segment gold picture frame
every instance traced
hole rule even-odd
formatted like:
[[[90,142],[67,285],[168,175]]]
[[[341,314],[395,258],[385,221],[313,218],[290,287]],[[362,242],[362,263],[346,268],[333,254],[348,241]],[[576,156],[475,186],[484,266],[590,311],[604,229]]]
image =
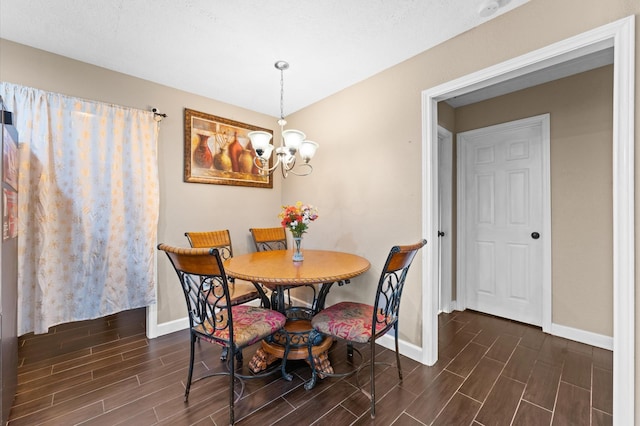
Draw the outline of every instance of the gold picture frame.
[[[184,115],[184,182],[273,188],[273,181],[271,175],[260,174],[254,163],[255,154],[247,135],[250,131],[259,130],[268,132],[273,135],[274,131],[185,108]],[[272,166],[272,158],[268,165]]]

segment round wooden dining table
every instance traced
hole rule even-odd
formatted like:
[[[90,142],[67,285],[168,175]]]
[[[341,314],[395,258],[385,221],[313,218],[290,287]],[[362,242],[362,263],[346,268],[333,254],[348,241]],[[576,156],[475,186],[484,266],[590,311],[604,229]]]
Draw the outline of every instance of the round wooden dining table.
[[[244,254],[232,257],[224,262],[224,267],[228,276],[239,279],[261,284],[273,291],[276,297],[272,298],[273,304],[272,308],[287,314],[287,322],[284,329],[269,339],[264,340],[249,364],[249,368],[256,373],[265,369],[276,360],[284,358],[288,360],[308,358],[307,339],[311,326],[310,321],[313,315],[323,309],[327,295],[334,284],[342,285],[349,283],[350,279],[367,271],[370,267],[369,261],[362,257],[349,253],[321,250],[304,250],[304,261],[296,262],[292,261],[293,250],[275,250]],[[312,306],[286,306],[284,298],[285,292],[289,289],[303,286],[314,286]],[[329,337],[313,343],[313,360],[320,372],[333,373],[326,354],[333,342]],[[283,374],[286,378],[290,377],[284,370],[283,362]],[[315,288],[316,284],[321,286],[316,294]]]

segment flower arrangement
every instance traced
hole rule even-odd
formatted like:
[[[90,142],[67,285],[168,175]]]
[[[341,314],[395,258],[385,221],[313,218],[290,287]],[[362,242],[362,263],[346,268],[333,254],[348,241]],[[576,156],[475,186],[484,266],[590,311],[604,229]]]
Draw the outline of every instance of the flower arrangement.
[[[287,228],[291,231],[293,237],[297,238],[301,237],[303,233],[305,233],[310,223],[318,218],[318,213],[315,207],[298,201],[295,205],[282,206],[282,210],[278,216],[281,220],[282,227]]]

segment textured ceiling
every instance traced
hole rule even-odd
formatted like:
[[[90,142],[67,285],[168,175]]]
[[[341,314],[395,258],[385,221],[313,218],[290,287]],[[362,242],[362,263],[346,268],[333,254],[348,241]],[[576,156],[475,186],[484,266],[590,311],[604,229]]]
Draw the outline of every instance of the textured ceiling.
[[[479,12],[489,0],[115,0],[1,0],[0,5],[0,37],[92,64],[274,116],[279,116],[279,72],[272,66],[276,60],[287,60],[291,68],[285,72],[285,115],[324,98],[523,4],[529,0],[495,0],[501,6],[494,14],[483,18]]]

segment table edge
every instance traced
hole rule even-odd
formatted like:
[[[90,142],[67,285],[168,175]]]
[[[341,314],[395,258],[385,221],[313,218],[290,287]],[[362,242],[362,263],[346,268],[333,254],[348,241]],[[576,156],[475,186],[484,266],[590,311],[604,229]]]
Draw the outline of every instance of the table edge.
[[[341,252],[359,257],[366,262],[366,266],[360,269],[352,271],[348,273],[335,275],[328,275],[324,277],[302,279],[300,278],[295,280],[278,278],[268,278],[260,277],[258,281],[255,276],[245,274],[236,272],[230,271],[225,267],[225,271],[228,276],[238,279],[253,282],[258,282],[264,284],[274,284],[278,285],[285,284],[293,284],[298,285],[313,284],[330,283],[341,281],[352,278],[362,274],[370,269],[371,265],[369,261],[361,256],[349,253]],[[320,251],[330,251],[328,250],[317,250]]]

